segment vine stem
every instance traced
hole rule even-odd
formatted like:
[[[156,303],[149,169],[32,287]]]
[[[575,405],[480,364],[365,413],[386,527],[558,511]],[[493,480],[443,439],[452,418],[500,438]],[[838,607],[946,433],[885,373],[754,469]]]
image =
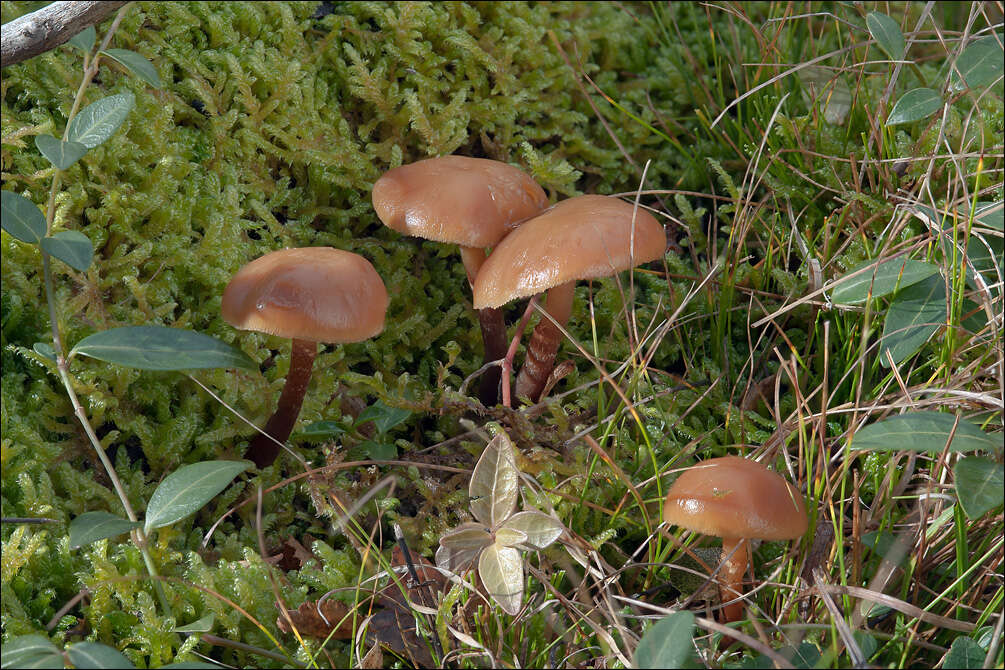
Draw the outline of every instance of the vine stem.
[[[75,392],[59,327],[49,255],[39,246],[41,252],[45,290],[58,372],[75,414],[97,454],[117,494],[130,521],[138,523],[138,518],[129,500],[123,485],[91,425],[86,413]],[[161,605],[168,617],[173,617],[173,612],[158,578],[159,574],[148,549],[147,537],[142,528],[136,528],[130,533],[134,543],[141,553],[148,573],[153,579],[153,585]],[[92,59],[85,55],[85,69],[84,76],[75,96],[67,124],[78,112],[86,89],[97,72],[100,58],[97,52]],[[56,167],[46,208],[46,236],[51,233],[55,217],[57,193],[61,185],[63,171]],[[99,51],[106,48],[132,3],[128,3],[120,9],[102,42]],[[67,137],[65,130],[63,140]]]

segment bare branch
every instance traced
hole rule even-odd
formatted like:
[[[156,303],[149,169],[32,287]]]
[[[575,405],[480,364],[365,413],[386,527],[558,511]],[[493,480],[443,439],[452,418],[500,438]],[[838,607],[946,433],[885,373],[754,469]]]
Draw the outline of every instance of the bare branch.
[[[75,35],[90,26],[95,25],[127,2],[114,1],[81,1],[77,2],[55,2],[41,9],[4,24],[0,46],[0,67],[6,67],[23,61],[63,44]]]

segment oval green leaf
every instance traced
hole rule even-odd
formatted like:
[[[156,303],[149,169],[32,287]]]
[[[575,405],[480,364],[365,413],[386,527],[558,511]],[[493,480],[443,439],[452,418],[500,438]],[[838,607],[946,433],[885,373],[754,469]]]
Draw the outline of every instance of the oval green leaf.
[[[974,217],[976,221],[985,226],[1001,231],[1005,231],[1005,201],[998,201],[996,202],[979,202],[976,207]]]
[[[494,543],[482,551],[478,563],[478,574],[486,591],[508,615],[516,615],[520,609],[523,592],[523,568],[520,553],[517,549]]]
[[[210,614],[191,623],[181,626],[175,627],[174,632],[185,633],[194,633],[209,632],[212,628],[215,621],[215,614]]]
[[[100,145],[112,136],[118,129],[126,118],[134,105],[135,99],[132,93],[124,93],[106,97],[87,106],[71,119],[67,129],[67,140],[80,143],[90,149]]]
[[[132,522],[109,513],[100,511],[83,513],[72,520],[69,527],[69,541],[71,549],[78,548],[100,540],[118,536],[140,526],[140,522]]]
[[[141,55],[133,51],[126,49],[108,49],[101,52],[124,66],[131,72],[155,88],[160,88],[162,85],[158,74],[152,63]]]
[[[558,539],[564,530],[562,523],[553,517],[536,510],[530,510],[517,513],[505,521],[499,530],[510,529],[519,531],[527,537],[522,543],[534,549],[543,549]]]
[[[191,369],[240,367],[254,370],[258,367],[243,351],[208,335],[180,329],[156,326],[137,326],[109,329],[84,338],[71,350],[70,355],[82,355],[125,366],[147,370],[167,371]]]
[[[345,433],[345,430],[338,422],[327,420],[312,423],[297,432],[297,436],[308,441],[326,440],[335,438]]]
[[[357,427],[369,421],[373,421],[375,427],[378,433],[383,434],[405,421],[412,413],[408,410],[386,406],[382,401],[378,401],[362,410],[353,425]]]
[[[694,613],[687,611],[680,611],[669,615],[648,628],[638,643],[633,660],[633,666],[640,669],[677,668],[684,667],[694,652],[692,637],[695,621]]]
[[[990,459],[974,456],[969,456],[960,460],[954,468],[955,484],[959,501],[968,518],[977,519],[990,510],[1000,507],[1005,503],[1005,466]]]
[[[41,240],[41,248],[48,254],[59,259],[76,270],[85,271],[89,268],[93,259],[93,247],[91,241],[83,234],[77,231],[60,231],[51,236],[45,237]]]
[[[972,639],[964,635],[959,635],[953,642],[949,651],[946,655],[942,667],[960,670],[967,670],[983,668],[986,652]]]
[[[33,350],[38,354],[56,363],[57,359],[56,352],[51,344],[43,342],[37,342],[33,344]]]
[[[470,568],[483,549],[493,544],[493,538],[488,529],[482,524],[471,522],[465,522],[439,539],[440,546],[435,555],[436,566],[460,574]]]
[[[96,39],[96,31],[94,26],[89,26],[69,39],[68,43],[86,53],[90,53],[94,46]]]
[[[82,642],[68,646],[66,650],[72,665],[79,670],[104,670],[110,668],[125,668],[130,669],[136,667],[124,655],[117,650],[105,644],[93,642]]]
[[[890,126],[906,123],[911,123],[926,118],[941,109],[943,102],[942,97],[935,91],[929,88],[917,88],[906,92],[898,99],[891,110],[885,125]]]
[[[848,279],[838,279],[833,289],[832,298],[833,302],[841,304],[855,304],[864,302],[870,297],[875,298],[884,296],[923,280],[937,273],[938,269],[934,264],[902,258],[895,258],[876,264],[875,260],[866,261],[854,267],[847,273]],[[875,266],[872,271],[864,268]]]
[[[63,668],[65,664],[61,650],[46,638],[39,635],[25,635],[16,637],[2,646],[0,665],[4,668]]]
[[[504,525],[497,530],[495,534],[497,544],[504,547],[515,547],[527,542],[528,536],[523,531],[513,528],[508,527]]]
[[[0,225],[4,231],[22,242],[38,244],[45,235],[46,231],[46,219],[36,204],[24,197],[11,191],[4,190],[0,196],[0,207],[2,207],[2,216],[0,216]]]
[[[359,449],[364,453],[366,458],[374,460],[392,460],[397,458],[398,454],[397,447],[393,444],[382,441],[368,440],[359,445]]]
[[[1003,50],[995,36],[989,35],[973,42],[961,53],[950,76],[950,91],[957,92],[969,88],[973,89],[987,85],[1001,77],[1005,68],[1005,56]]]
[[[505,433],[499,433],[487,444],[472,473],[469,486],[470,508],[475,519],[493,528],[513,514],[517,503],[519,475],[514,460],[512,443]]]
[[[50,135],[44,134],[35,137],[35,143],[40,152],[52,165],[61,170],[66,170],[87,153],[87,147],[77,142],[65,142]]]
[[[890,417],[864,427],[855,433],[851,448],[858,450],[891,451],[910,451],[940,453],[945,447],[956,420],[956,415],[940,412],[920,411]],[[967,452],[995,448],[996,441],[970,421],[961,418],[956,428],[949,452]],[[1000,438],[997,443],[1000,448]]]
[[[905,52],[905,41],[900,27],[896,21],[887,15],[879,12],[872,12],[866,16],[866,25],[871,35],[881,49],[893,60],[898,61],[903,59]]]
[[[894,363],[898,364],[914,354],[946,321],[946,290],[944,281],[940,274],[914,284],[899,292],[891,302],[884,323],[884,328],[880,344],[880,362],[883,367],[891,367],[891,357]]]
[[[250,462],[226,461],[210,461],[183,466],[163,480],[154,492],[147,507],[147,515],[144,528],[146,532],[172,524],[196,512],[230,484],[235,477],[250,467]]]

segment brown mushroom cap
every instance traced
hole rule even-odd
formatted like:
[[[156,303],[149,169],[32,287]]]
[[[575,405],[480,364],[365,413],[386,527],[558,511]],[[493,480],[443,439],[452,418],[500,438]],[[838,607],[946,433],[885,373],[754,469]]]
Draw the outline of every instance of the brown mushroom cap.
[[[499,307],[512,300],[537,294],[566,282],[608,276],[629,268],[661,257],[665,251],[666,241],[664,230],[654,217],[640,207],[636,213],[633,205],[616,198],[597,195],[584,195],[565,200],[537,216],[523,223],[499,243],[480,269],[474,285],[474,308]]]
[[[807,531],[807,519],[803,498],[797,489],[776,473],[751,460],[733,456],[728,456],[704,461],[682,473],[669,489],[664,509],[664,519],[670,523],[708,535],[726,538],[744,538],[770,540],[784,540],[798,538]]]
[[[221,307],[223,318],[234,327],[291,338],[334,343],[355,342],[373,337],[383,330],[388,298],[385,286],[370,262],[357,254],[328,247],[309,247],[275,251],[251,261],[237,272],[224,291]]]
[[[382,222],[400,233],[435,241],[479,248],[493,246],[520,221],[534,215],[549,205],[542,187],[518,167],[492,160],[452,155],[424,160],[392,169],[379,178],[372,188],[373,206]]]

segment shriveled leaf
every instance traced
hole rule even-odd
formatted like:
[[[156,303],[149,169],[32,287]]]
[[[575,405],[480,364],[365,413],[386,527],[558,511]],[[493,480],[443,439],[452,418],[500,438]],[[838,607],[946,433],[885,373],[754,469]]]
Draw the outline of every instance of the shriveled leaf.
[[[514,615],[518,613],[521,605],[523,592],[523,565],[520,553],[516,548],[503,546],[498,543],[494,543],[482,551],[478,564],[478,573],[485,590],[507,614]]]
[[[72,520],[69,527],[69,540],[70,548],[74,549],[100,540],[118,536],[140,526],[140,522],[133,522],[106,512],[97,511],[81,514]]]
[[[518,530],[527,537],[522,543],[534,549],[543,549],[558,539],[564,530],[563,525],[557,519],[539,511],[530,510],[517,513],[504,522],[499,530],[508,529]]]
[[[66,142],[47,134],[35,136],[35,143],[40,152],[52,165],[61,170],[66,170],[87,153],[87,147],[77,142]]]
[[[942,667],[960,670],[967,670],[983,668],[986,652],[972,639],[963,634],[954,639],[949,651],[945,657]]]
[[[59,231],[51,236],[42,238],[40,244],[42,249],[48,254],[59,259],[76,270],[85,271],[90,267],[93,257],[93,246],[89,238],[77,231]]]
[[[39,635],[25,635],[13,638],[10,642],[3,644],[0,654],[0,664],[4,668],[64,668],[64,660],[61,650],[44,637]]]
[[[406,659],[416,668],[428,668],[439,667],[432,657],[429,645],[418,633],[416,628],[415,617],[410,611],[406,613],[396,608],[390,608],[379,612],[369,619],[366,638],[368,644],[378,643]]]
[[[939,93],[929,88],[917,88],[906,92],[895,103],[889,114],[885,125],[890,126],[914,122],[928,117],[942,108],[943,100]]]
[[[212,628],[215,621],[215,614],[210,614],[188,624],[176,627],[173,632],[186,633],[196,633],[209,632]]]
[[[880,362],[883,367],[890,367],[890,360],[898,364],[917,352],[946,321],[946,294],[945,283],[941,275],[935,275],[912,285],[897,293],[890,305],[884,321],[884,328],[880,344]]]
[[[871,35],[876,41],[879,47],[888,55],[891,60],[902,60],[905,53],[905,42],[902,32],[898,23],[888,15],[877,12],[871,12],[866,17],[866,25]]]
[[[953,469],[957,494],[962,507],[968,518],[977,519],[988,511],[1002,506],[1005,501],[1005,466],[990,459],[970,455],[960,460]]]
[[[355,420],[355,426],[357,427],[367,422],[372,421],[374,426],[379,434],[385,433],[406,420],[412,413],[408,410],[386,406],[382,401],[378,401],[363,410]]]
[[[855,450],[896,451],[902,450],[935,453],[941,453],[945,447],[956,421],[956,415],[931,411],[919,411],[890,417],[867,426],[855,433],[851,446]],[[949,448],[949,452],[964,452],[993,449],[997,443],[1000,448],[1001,440],[985,433],[977,426],[966,419],[960,418]]]
[[[634,668],[647,669],[678,668],[683,667],[695,651],[692,636],[695,623],[695,615],[687,610],[672,613],[648,628],[636,647],[633,663]]]
[[[81,642],[70,646],[66,649],[70,662],[79,670],[104,670],[110,668],[136,668],[130,660],[117,650],[105,644],[93,642]]]
[[[513,514],[517,503],[519,476],[514,457],[512,444],[506,433],[499,433],[486,446],[473,471],[469,485],[470,509],[477,520],[489,526],[495,526]]]
[[[93,25],[86,28],[69,39],[67,43],[89,54],[96,41],[96,31]]]
[[[183,466],[163,480],[154,492],[149,501],[145,526],[145,532],[171,524],[196,512],[230,484],[236,476],[250,467],[250,463],[246,461],[210,461]]]
[[[505,525],[496,531],[495,535],[497,544],[506,547],[514,547],[523,544],[527,542],[528,536],[523,531],[513,528],[507,528]]]
[[[101,52],[120,63],[137,76],[155,88],[160,88],[162,85],[158,74],[152,63],[141,55],[133,51],[126,49],[108,49]]]
[[[950,76],[950,91],[954,93],[969,88],[973,89],[987,85],[1001,77],[1005,68],[1005,56],[1003,50],[995,36],[989,35],[973,42],[961,53],[956,62],[956,66]]]
[[[834,286],[832,297],[833,302],[843,304],[855,304],[865,302],[869,297],[876,298],[891,294],[900,289],[914,284],[936,274],[939,268],[930,263],[902,258],[897,258],[878,263],[874,260],[866,261],[855,266],[846,273],[849,279],[839,279]],[[862,269],[874,265],[873,270]]]
[[[165,371],[204,368],[222,368],[239,367],[256,370],[257,366],[243,351],[205,334],[174,328],[155,326],[135,326],[109,329],[84,338],[71,350],[70,355],[82,355],[117,364],[140,369]]]
[[[0,216],[0,225],[4,231],[22,242],[38,244],[46,233],[46,221],[43,214],[36,204],[24,197],[11,191],[4,190],[0,196],[2,203],[2,216]]]
[[[67,128],[67,140],[80,143],[90,149],[98,146],[111,137],[118,129],[126,118],[134,105],[135,99],[133,93],[125,93],[105,97],[95,102],[82,109],[77,115],[72,118]]]
[[[306,601],[296,609],[286,610],[293,625],[302,636],[323,640],[330,636],[334,639],[352,639],[354,626],[358,627],[364,617],[358,613],[355,618],[346,603],[331,599],[327,599],[321,602],[315,601]],[[276,623],[280,631],[285,634],[290,634],[292,629],[286,615],[281,613],[277,616]]]
[[[438,567],[460,574],[464,572],[471,567],[481,551],[493,543],[492,536],[488,528],[482,524],[467,522],[441,537],[439,541],[440,546],[436,553],[435,560]]]

